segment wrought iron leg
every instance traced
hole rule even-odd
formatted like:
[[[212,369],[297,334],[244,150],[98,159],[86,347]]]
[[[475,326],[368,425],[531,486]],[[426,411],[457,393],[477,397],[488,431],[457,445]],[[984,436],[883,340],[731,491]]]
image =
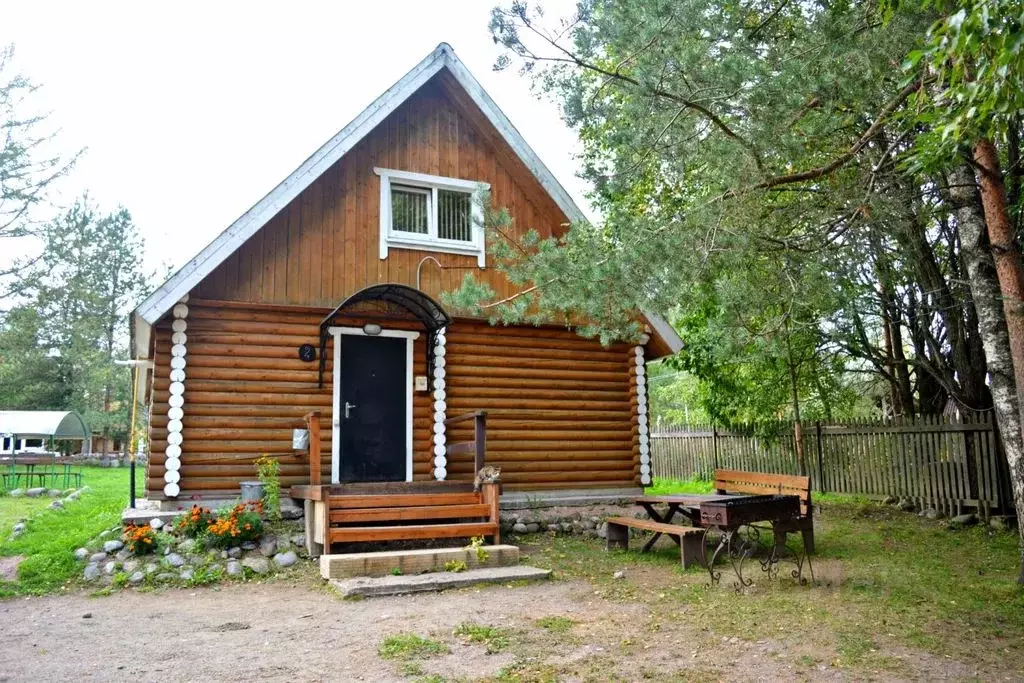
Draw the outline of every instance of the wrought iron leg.
[[[787,542],[787,531],[777,530],[773,523],[773,534],[775,538],[770,556],[761,562],[762,568],[773,580],[779,573],[779,561],[788,560],[796,566],[791,572],[791,576],[801,585],[808,585],[808,580],[803,574],[805,564],[810,577],[810,583],[814,583],[815,579],[809,551],[806,546],[802,546],[799,551],[792,549]]]

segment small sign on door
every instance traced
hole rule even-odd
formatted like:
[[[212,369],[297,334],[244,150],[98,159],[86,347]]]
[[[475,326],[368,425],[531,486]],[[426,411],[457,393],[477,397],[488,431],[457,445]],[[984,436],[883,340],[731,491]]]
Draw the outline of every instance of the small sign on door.
[[[415,377],[414,387],[416,391],[428,391],[428,386],[427,377],[425,376],[419,375]]]

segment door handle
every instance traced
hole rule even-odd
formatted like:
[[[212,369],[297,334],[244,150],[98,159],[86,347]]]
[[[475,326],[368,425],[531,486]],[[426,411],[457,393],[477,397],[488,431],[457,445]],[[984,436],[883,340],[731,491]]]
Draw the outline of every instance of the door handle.
[[[345,419],[349,419],[350,415],[350,409],[357,407],[356,404],[352,404],[348,402],[345,402],[344,407],[345,415]]]

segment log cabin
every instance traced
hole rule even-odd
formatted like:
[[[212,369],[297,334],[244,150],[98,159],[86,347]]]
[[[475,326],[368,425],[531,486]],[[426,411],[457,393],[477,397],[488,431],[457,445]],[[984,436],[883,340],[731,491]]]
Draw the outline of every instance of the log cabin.
[[[254,478],[254,461],[264,453],[279,459],[281,484],[298,497],[310,497],[310,485],[355,486],[361,482],[471,482],[482,460],[500,468],[504,490],[632,489],[650,482],[645,363],[679,350],[682,342],[658,314],[642,313],[646,333],[641,343],[604,346],[561,325],[492,327],[486,320],[451,315],[439,302],[441,292],[455,289],[469,270],[502,297],[517,291],[489,262],[478,189],[487,187],[495,205],[509,208],[518,230],[535,229],[543,236],[558,235],[583,213],[446,43],[441,44],[140,304],[131,317],[134,353],[151,367],[145,387],[150,416],[147,494],[171,509],[238,496],[240,482]]]

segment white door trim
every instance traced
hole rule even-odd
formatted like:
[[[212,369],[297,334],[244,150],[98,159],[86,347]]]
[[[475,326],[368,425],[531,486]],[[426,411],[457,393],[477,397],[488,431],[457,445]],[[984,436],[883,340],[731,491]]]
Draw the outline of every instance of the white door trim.
[[[422,334],[417,331],[393,330],[382,330],[376,335],[368,335],[363,328],[351,327],[330,327],[328,331],[334,337],[332,423],[332,468],[331,481],[335,484],[339,483],[340,475],[340,399],[341,335],[385,337],[390,338],[405,338],[406,344],[406,481],[413,481],[413,433],[414,341]]]

